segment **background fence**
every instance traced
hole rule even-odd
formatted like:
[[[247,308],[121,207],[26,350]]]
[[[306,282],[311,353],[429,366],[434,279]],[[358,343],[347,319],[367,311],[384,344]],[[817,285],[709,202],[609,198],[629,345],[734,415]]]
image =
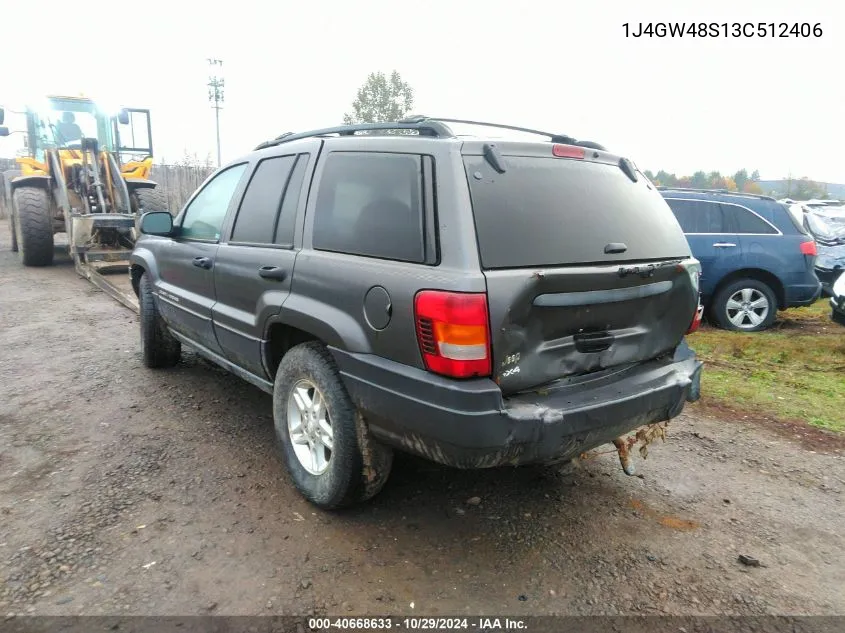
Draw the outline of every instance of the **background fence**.
[[[170,213],[176,214],[192,194],[215,168],[204,166],[178,165],[161,165],[157,164],[153,166],[151,179],[159,184],[167,194]],[[13,159],[0,158],[0,174],[7,170],[19,168]],[[0,217],[4,217],[4,206],[0,203]]]

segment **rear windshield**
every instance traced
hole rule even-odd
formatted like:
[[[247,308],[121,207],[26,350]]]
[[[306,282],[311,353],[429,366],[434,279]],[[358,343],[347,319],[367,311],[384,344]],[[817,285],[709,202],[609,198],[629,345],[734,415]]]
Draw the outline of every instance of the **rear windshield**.
[[[498,174],[482,156],[464,156],[464,162],[470,189],[482,266],[489,269],[545,266],[690,256],[688,244],[676,219],[661,195],[653,188],[649,189],[642,175],[635,184],[618,166],[569,159],[505,156],[506,172]],[[626,248],[625,253],[607,255],[604,248],[613,243],[623,243]]]

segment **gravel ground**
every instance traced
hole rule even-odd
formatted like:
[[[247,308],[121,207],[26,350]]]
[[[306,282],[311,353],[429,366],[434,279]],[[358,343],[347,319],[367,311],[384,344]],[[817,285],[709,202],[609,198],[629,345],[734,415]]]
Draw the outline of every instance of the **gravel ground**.
[[[188,353],[174,370],[149,371],[140,362],[137,319],[132,313],[76,276],[65,257],[49,269],[24,269],[10,251],[5,221],[0,239],[0,614],[277,614],[512,614],[845,614],[844,466],[841,439],[738,419],[710,417],[697,405],[671,424],[666,444],[653,445],[647,460],[635,458],[640,477],[625,477],[614,454],[604,453],[568,469],[514,469],[478,472],[454,471],[408,457],[398,459],[391,482],[371,504],[340,513],[318,512],[297,495],[274,452],[269,396]],[[754,558],[760,566],[740,563],[740,554]]]

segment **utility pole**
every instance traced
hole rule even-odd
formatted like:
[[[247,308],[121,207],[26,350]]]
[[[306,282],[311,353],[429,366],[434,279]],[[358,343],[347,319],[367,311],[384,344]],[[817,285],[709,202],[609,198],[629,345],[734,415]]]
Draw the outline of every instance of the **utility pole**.
[[[219,113],[222,108],[222,104],[224,100],[224,80],[222,76],[222,68],[223,62],[219,59],[214,59],[208,58],[207,60],[210,66],[219,66],[221,69],[218,73],[217,69],[212,69],[212,73],[209,77],[208,87],[209,91],[209,99],[215,112],[216,126],[217,154],[217,162],[219,168],[221,164],[220,127],[219,120]]]

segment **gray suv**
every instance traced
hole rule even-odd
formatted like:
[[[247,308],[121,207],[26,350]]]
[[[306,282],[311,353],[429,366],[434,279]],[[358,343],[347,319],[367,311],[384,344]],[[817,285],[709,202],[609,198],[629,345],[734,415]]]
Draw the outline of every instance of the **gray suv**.
[[[348,126],[284,135],[215,171],[173,219],[169,213],[146,213],[132,258],[131,277],[141,305],[141,339],[145,366],[164,367],[178,363],[182,343],[273,396],[273,415],[282,458],[298,491],[320,508],[334,508],[369,499],[384,486],[396,448],[460,469],[564,461],[605,443],[616,442],[624,465],[622,435],[640,427],[677,417],[686,402],[698,399],[701,365],[683,339],[699,323],[699,265],[665,200],[632,162],[588,141],[509,126],[541,137],[535,142],[456,136],[448,125],[464,121],[418,117],[398,122]]]

